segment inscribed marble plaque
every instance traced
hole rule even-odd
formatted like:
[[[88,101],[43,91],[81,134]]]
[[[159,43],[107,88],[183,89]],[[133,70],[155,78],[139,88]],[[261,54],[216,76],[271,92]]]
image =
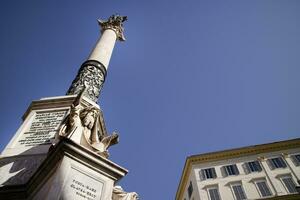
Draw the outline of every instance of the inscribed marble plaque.
[[[93,176],[89,175],[74,168],[72,168],[71,173],[68,179],[64,185],[64,189],[63,189],[59,199],[62,200],[74,200],[72,199],[81,200],[100,200],[101,198],[102,191],[104,184],[99,180],[98,180]]]
[[[34,117],[32,121],[29,125],[27,129],[23,132],[17,142],[18,147],[31,147],[39,145],[44,145],[51,144],[51,139],[54,139],[56,133],[59,127],[67,112],[67,110],[61,110],[59,111],[37,112],[34,116]]]

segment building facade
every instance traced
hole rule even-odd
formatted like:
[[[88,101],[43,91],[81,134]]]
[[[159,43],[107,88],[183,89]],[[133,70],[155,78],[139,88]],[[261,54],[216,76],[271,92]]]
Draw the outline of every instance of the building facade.
[[[176,200],[233,200],[256,199],[300,199],[300,196],[297,191],[299,185],[300,175],[300,138],[297,139],[234,149],[191,156],[187,158],[183,171],[176,195]]]

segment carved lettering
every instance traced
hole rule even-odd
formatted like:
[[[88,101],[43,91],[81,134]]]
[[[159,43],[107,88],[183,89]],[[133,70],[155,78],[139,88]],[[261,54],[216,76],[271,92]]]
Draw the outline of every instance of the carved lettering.
[[[85,184],[77,180],[73,179],[71,184],[70,185],[70,189],[71,187],[75,194],[76,195],[82,198],[83,199],[91,200],[95,200],[97,196],[97,190],[91,186]]]
[[[65,110],[61,111],[41,112],[36,113],[32,122],[27,130],[23,133],[21,137],[18,141],[18,145],[27,147],[40,145],[44,145],[51,144],[51,139],[53,139],[61,123],[65,116],[67,111]]]

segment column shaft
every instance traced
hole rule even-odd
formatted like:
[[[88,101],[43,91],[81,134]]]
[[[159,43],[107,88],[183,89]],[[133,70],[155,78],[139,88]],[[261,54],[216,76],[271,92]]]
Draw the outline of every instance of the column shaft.
[[[90,55],[88,59],[89,60],[96,60],[103,64],[106,69],[107,70],[112,53],[117,37],[115,31],[111,30],[112,29],[108,29],[104,31],[101,37],[98,41],[96,45]]]

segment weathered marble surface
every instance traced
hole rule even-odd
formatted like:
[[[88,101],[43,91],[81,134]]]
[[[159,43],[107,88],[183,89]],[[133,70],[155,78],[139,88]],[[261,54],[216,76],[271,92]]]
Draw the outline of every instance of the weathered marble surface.
[[[111,200],[112,198],[113,188],[116,182],[126,175],[128,171],[109,160],[96,154],[80,145],[75,143],[67,138],[63,138],[57,145],[52,148],[45,159],[31,177],[29,181],[24,182],[24,184],[13,187],[9,185],[3,185],[0,189],[0,199],[29,200],[29,199],[40,200],[40,199],[47,200],[59,199],[66,200]]]
[[[40,198],[52,200],[50,199],[77,200],[91,200],[110,199],[109,194],[114,183],[114,181],[103,175],[96,170],[89,168],[89,163],[84,164],[79,162],[75,159],[71,158],[65,155],[60,162],[60,165],[53,175],[41,189],[36,195],[33,199],[39,200]],[[50,191],[46,193],[45,191]]]
[[[45,162],[49,161],[47,165],[41,166],[41,170],[37,172],[37,177],[46,177],[44,181],[40,181],[42,185],[38,187],[37,191],[33,192],[34,196],[32,198],[37,200],[43,198],[44,199],[85,200],[108,200],[112,199],[113,188],[116,182],[124,176],[127,172],[127,170],[117,165],[111,161],[100,156],[81,146],[66,138],[65,138],[59,142],[50,153]]]
[[[75,98],[75,96],[65,96],[63,97],[57,97],[42,99],[37,101],[33,101],[24,115],[22,124],[1,154],[0,161],[0,187],[11,185],[11,186],[25,184],[35,172],[46,157],[50,147],[55,139],[55,136],[62,122],[69,111],[69,107]]]
[[[60,139],[65,137],[85,147],[98,154],[107,158],[109,156],[108,149],[110,146],[118,143],[119,136],[115,133],[109,135],[106,130],[101,110],[97,106],[93,105],[85,107],[81,105],[81,102],[84,94],[84,90],[81,94],[79,94],[71,106],[70,112],[62,123],[58,132],[56,135],[56,141],[59,141]]]
[[[75,98],[75,96],[65,96],[61,97],[56,97],[38,100],[39,101],[33,101],[24,115],[22,124],[1,154],[2,157],[7,157],[19,155],[23,156],[23,155],[46,154],[49,148],[52,144],[55,138],[55,136],[59,128],[65,117],[69,111],[71,105]]]
[[[1,154],[0,161],[0,186],[11,185],[18,185],[26,183],[47,156],[49,149],[55,141],[55,137],[65,118],[69,112],[70,107],[76,98],[76,96],[63,96],[59,97],[54,97],[41,99],[37,101],[33,101],[24,115],[22,124],[14,136],[5,148]],[[83,97],[80,104],[83,107],[94,106],[99,109],[93,102]]]
[[[45,158],[47,156],[43,155],[26,155],[28,156],[14,157],[10,157],[4,158],[0,160],[0,186],[9,185],[25,184],[37,169]]]
[[[118,185],[113,188],[112,200],[138,200],[139,198],[138,194],[135,192],[125,192],[121,186]]]

